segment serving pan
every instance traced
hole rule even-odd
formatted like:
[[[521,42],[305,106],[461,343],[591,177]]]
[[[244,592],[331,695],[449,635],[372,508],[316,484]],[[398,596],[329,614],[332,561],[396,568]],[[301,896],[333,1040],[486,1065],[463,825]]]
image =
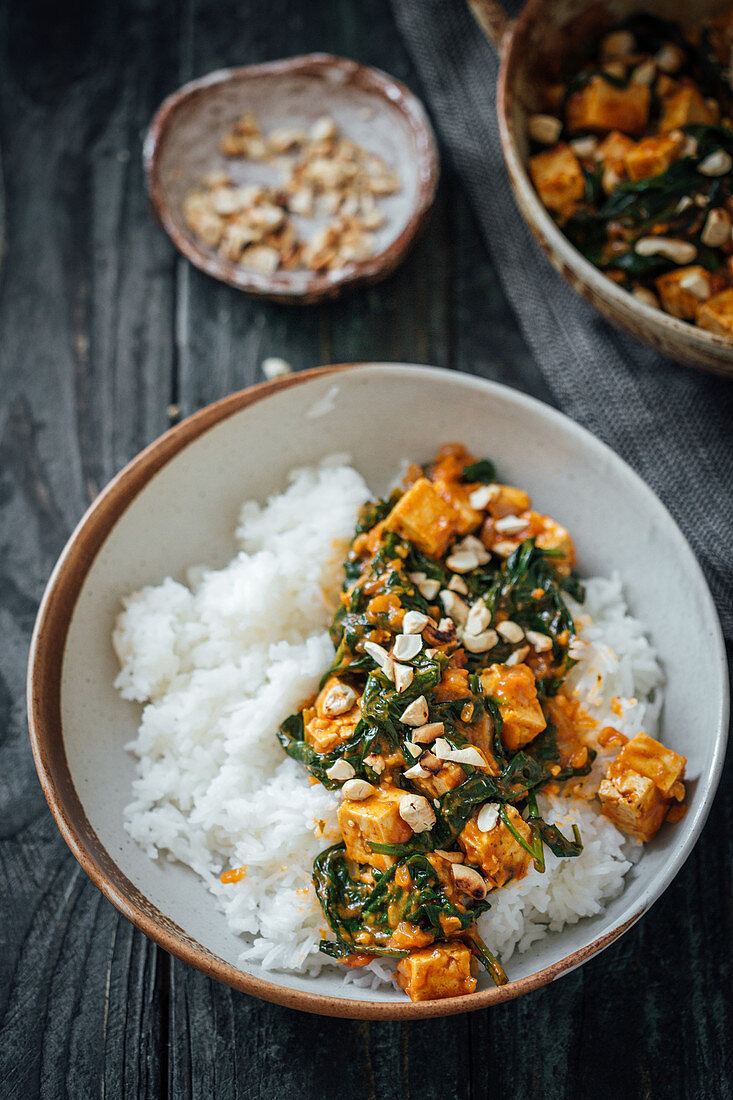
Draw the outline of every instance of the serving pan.
[[[513,998],[554,980],[602,950],[639,919],[675,876],[699,836],[718,783],[727,730],[727,676],[724,650],[716,612],[698,564],[672,518],[650,489],[608,448],[564,416],[517,391],[457,372],[400,364],[365,364],[304,372],[231,395],[178,424],[134,459],[105,489],[78,526],[58,561],[42,600],[32,642],[28,681],[29,720],[34,754],[44,792],[64,838],[87,874],[120,911],[157,943],[192,966],[240,990],[298,1009],[344,1017],[410,1019],[469,1011]],[[124,831],[123,811],[130,798],[135,763],[124,747],[135,736],[141,708],[120,698],[113,685],[118,668],[110,637],[123,595],[169,576],[181,579],[192,564],[224,565],[234,554],[233,534],[242,500],[280,491],[292,466],[315,462],[329,452],[348,452],[374,492],[384,492],[405,458],[428,459],[439,444],[453,439],[495,459],[501,478],[528,487],[538,510],[551,512],[573,532],[582,575],[620,573],[631,611],[647,625],[668,679],[660,739],[688,757],[689,810],[680,824],[662,830],[627,877],[625,890],[598,915],[546,937],[509,961],[510,984],[496,989],[484,975],[477,994],[415,1004],[395,990],[366,991],[344,983],[338,968],[314,977],[239,965],[239,944],[203,883],[187,867],[161,859],[152,862]]]
[[[539,89],[549,74],[557,71],[560,61],[634,13],[645,12],[686,24],[699,22],[730,7],[730,0],[698,0],[694,5],[682,0],[528,0],[517,21],[511,19],[497,0],[467,0],[477,20],[501,58],[497,95],[497,114],[504,157],[518,206],[529,228],[556,269],[580,295],[603,313],[610,321],[676,361],[733,377],[733,339],[711,333],[641,302],[607,278],[570,243],[542,204],[528,175],[526,165],[529,152],[527,117],[542,109]]]

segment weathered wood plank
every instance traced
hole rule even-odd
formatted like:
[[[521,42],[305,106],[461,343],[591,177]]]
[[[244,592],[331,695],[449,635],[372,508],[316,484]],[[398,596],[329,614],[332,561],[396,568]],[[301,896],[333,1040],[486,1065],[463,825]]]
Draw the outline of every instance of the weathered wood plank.
[[[461,187],[456,185],[452,202],[450,236],[454,243],[455,278],[452,299],[452,364],[458,369],[518,388],[551,404],[555,402],[518,328],[512,310],[486,251],[481,232]]]
[[[467,1019],[437,1020],[408,1025],[351,1021],[305,1015],[232,992],[174,962],[171,983],[171,1086],[174,1097],[232,1097],[244,1094],[255,1100],[269,1100],[275,1090],[278,1097],[305,1096],[326,1100],[398,1100],[415,1097],[424,1100],[467,1100],[471,1093],[467,1058],[468,1030]]]
[[[5,885],[1,918],[0,995],[0,1092],[8,1098],[160,1094],[160,952],[117,914],[80,871],[49,815],[32,764],[23,704],[27,648],[37,602],[56,555],[89,501],[119,467],[166,426],[173,356],[172,253],[152,225],[142,184],[140,145],[142,131],[160,97],[177,48],[165,31],[175,20],[174,4],[103,5],[60,9],[35,2],[2,10],[3,64],[0,76],[3,159],[7,196],[7,242],[0,289],[0,515],[3,549],[0,577],[2,691],[0,697],[0,874]]]
[[[343,298],[329,305],[327,314],[329,358],[334,362],[352,362],[365,360],[425,363],[443,366],[450,366],[449,327],[449,289],[451,274],[450,264],[446,259],[449,247],[447,210],[450,202],[450,188],[442,186],[429,227],[399,271],[383,283]]]
[[[268,355],[287,358],[296,369],[317,365],[327,359],[326,328],[322,314],[317,310],[257,302],[199,272],[179,258],[176,269],[176,328],[178,344],[177,400],[182,416],[232,391],[262,380],[260,364]],[[244,16],[240,5],[231,2],[217,6],[192,0],[185,6],[181,27],[181,67],[175,84],[223,67],[247,64],[308,50],[297,44],[303,23],[316,38],[327,21],[319,5],[314,5],[307,21],[300,12],[290,13],[281,5],[251,5]]]

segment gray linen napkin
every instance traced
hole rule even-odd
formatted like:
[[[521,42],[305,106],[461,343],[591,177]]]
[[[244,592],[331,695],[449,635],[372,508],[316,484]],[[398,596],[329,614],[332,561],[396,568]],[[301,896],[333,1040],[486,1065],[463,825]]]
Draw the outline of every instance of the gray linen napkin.
[[[660,496],[686,535],[706,573],[726,636],[733,637],[733,382],[673,364],[610,325],[560,278],[536,245],[515,204],[503,162],[495,108],[497,58],[462,0],[392,0],[396,20],[417,68],[438,131],[470,195],[496,269],[526,339],[561,408],[618,452]]]

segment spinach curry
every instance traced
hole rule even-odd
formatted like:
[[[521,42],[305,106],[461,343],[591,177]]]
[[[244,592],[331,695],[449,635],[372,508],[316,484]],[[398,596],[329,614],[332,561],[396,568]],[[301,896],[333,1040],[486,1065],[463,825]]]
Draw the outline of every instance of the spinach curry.
[[[582,57],[569,58],[564,72],[543,87],[545,113],[531,116],[527,125],[533,148],[528,167],[539,196],[572,243],[610,279],[629,290],[638,300],[719,335],[733,337],[733,26],[733,9],[690,29],[648,14],[637,14],[590,46]]]
[[[320,854],[314,862],[313,884],[332,934],[320,949],[353,968],[382,955],[397,959],[397,980],[414,1001],[474,993],[480,962],[497,985],[507,982],[505,972],[477,933],[476,918],[490,908],[490,892],[524,876],[532,863],[543,872],[545,846],[559,857],[576,858],[583,846],[576,826],[570,836],[541,818],[536,795],[544,788],[589,773],[594,755],[556,694],[573,662],[574,623],[563,595],[583,601],[583,590],[573,571],[575,556],[570,534],[554,520],[533,510],[526,491],[496,482],[492,462],[475,460],[461,445],[447,445],[427,466],[410,468],[401,487],[388,498],[364,506],[347,559],[341,603],[331,629],[337,655],[315,699],[283,723],[278,736],[287,753],[302,763],[314,780],[343,795],[337,815],[343,840]],[[643,840],[653,836],[674,800],[682,801],[684,759],[642,734],[625,745],[614,762],[618,774],[603,781],[602,809],[622,828]],[[633,749],[634,761],[621,760]]]

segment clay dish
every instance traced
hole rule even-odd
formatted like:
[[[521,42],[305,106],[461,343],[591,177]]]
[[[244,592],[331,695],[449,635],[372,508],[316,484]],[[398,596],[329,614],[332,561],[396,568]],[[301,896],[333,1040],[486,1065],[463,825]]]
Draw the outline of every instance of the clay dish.
[[[254,296],[291,304],[306,304],[337,296],[345,287],[377,282],[391,273],[401,262],[418,232],[424,227],[434,199],[440,170],[435,139],[422,104],[404,85],[379,70],[326,54],[314,54],[217,72],[186,84],[166,99],[156,113],[144,144],[144,164],[154,212],[178,249],[201,270]],[[264,133],[283,126],[305,128],[324,115],[332,116],[344,136],[378,155],[399,173],[402,190],[379,201],[386,223],[375,233],[376,247],[372,257],[318,274],[305,270],[279,271],[270,276],[225,259],[196,239],[185,223],[182,208],[185,196],[199,184],[203,174],[224,167],[238,184],[281,182],[283,174],[271,165],[223,156],[219,150],[220,141],[246,110],[254,113]],[[299,223],[307,236],[310,218]]]
[[[541,109],[540,88],[549,75],[557,72],[563,58],[578,51],[635,12],[649,12],[671,20],[693,25],[729,7],[729,0],[699,0],[695,5],[679,0],[529,0],[517,21],[510,18],[498,0],[467,0],[474,15],[501,58],[497,97],[497,109],[503,153],[518,206],[529,228],[553,265],[573,288],[615,325],[679,362],[733,378],[733,339],[705,330],[637,300],[629,292],[613,283],[572,245],[544,207],[530,179],[526,166],[529,151],[527,116]]]
[[[365,364],[301,372],[226,397],[178,424],[134,459],[101,493],[65,547],[43,597],[31,647],[28,704],[32,744],[44,793],[67,844],[98,888],[131,921],[166,950],[205,973],[241,991],[294,1008],[342,1017],[407,1020],[471,1011],[517,997],[567,973],[612,943],[652,905],[682,866],[698,838],[716,790],[725,751],[728,707],[725,651],[716,613],[699,565],[668,512],[648,488],[612,451],[564,416],[517,391],[458,372],[398,364]],[[529,486],[537,507],[568,523],[575,539],[582,576],[620,574],[631,611],[644,622],[667,675],[660,740],[688,757],[689,809],[681,823],[663,828],[628,875],[624,890],[599,912],[546,937],[508,960],[509,984],[495,988],[483,974],[476,994],[414,1003],[395,989],[369,990],[344,982],[339,968],[326,968],[319,976],[270,970],[240,958],[242,940],[233,934],[203,881],[182,864],[150,859],[124,829],[124,807],[130,802],[135,761],[125,749],[140,723],[140,707],[121,698],[113,686],[119,667],[110,638],[123,595],[169,576],[181,580],[194,564],[224,565],[234,554],[233,532],[243,498],[263,499],[284,486],[289,468],[314,462],[329,452],[348,452],[374,492],[384,493],[406,456],[422,462],[445,439],[462,439],[474,452],[494,454],[508,483]],[[379,447],[374,444],[374,424],[379,424]]]

